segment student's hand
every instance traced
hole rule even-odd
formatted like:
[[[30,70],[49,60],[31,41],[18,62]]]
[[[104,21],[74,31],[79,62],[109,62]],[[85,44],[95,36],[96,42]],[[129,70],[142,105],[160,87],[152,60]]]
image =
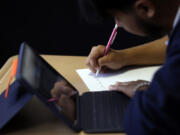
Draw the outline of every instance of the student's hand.
[[[123,93],[129,97],[132,98],[134,95],[136,86],[141,83],[146,82],[148,81],[140,80],[136,80],[138,81],[123,82],[117,82],[116,84],[112,85],[109,86],[109,87],[110,90],[114,90],[119,91]],[[143,86],[141,87],[137,90],[142,90],[143,91],[147,89],[149,87],[147,86]]]
[[[72,122],[75,121],[75,101],[74,97],[71,96],[73,96],[75,91],[66,81],[62,80],[60,81],[55,83],[54,87],[51,91],[51,94],[53,98],[59,97],[59,99],[57,103],[62,109],[62,113],[68,117]]]
[[[101,45],[100,45],[93,47],[86,61],[86,64],[88,67],[92,72],[96,72],[100,67],[102,67],[101,71],[105,70],[106,68],[108,69],[117,70],[125,66],[126,64],[125,55],[124,51],[118,51],[111,49],[109,51],[107,55],[105,56],[104,57],[105,46]]]

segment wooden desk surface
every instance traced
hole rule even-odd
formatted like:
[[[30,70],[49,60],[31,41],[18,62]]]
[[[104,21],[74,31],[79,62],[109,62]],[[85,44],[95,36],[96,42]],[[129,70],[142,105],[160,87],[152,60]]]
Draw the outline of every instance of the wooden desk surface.
[[[7,135],[59,135],[83,135],[87,134],[83,132],[77,133],[75,133],[62,122],[47,108],[35,97],[17,114],[17,116],[13,119],[12,119],[8,125],[0,132],[0,134]],[[81,94],[86,91],[88,91],[88,89],[83,82],[76,72],[75,70],[77,69],[86,68],[85,62],[86,58],[87,57],[73,56],[62,56],[46,55],[42,55],[45,60],[51,65],[67,79],[74,85],[74,87],[78,89]],[[2,68],[0,71],[0,94],[7,87],[8,77],[9,76],[12,62],[16,57],[16,56],[10,58]],[[115,133],[119,135],[123,135],[125,134],[121,134]],[[108,135],[115,135],[113,134],[105,134]],[[103,134],[99,134],[97,135],[101,135]]]

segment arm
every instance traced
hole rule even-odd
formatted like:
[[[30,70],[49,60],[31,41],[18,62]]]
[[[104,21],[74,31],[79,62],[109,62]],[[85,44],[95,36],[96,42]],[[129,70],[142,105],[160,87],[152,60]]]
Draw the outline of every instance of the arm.
[[[180,45],[179,47],[180,40],[176,39],[176,40],[172,42],[170,46],[171,46],[167,52],[167,56],[166,61],[163,65],[156,73],[153,78],[152,82],[146,91],[136,91],[136,92],[130,103],[127,108],[124,118],[124,128],[127,134],[129,135],[154,134],[162,135],[167,134],[180,134],[179,127],[180,116],[179,118],[180,110],[176,108],[180,105],[180,85],[179,81],[180,73],[179,68],[180,70]]]
[[[178,88],[180,88],[179,78],[180,74],[179,69],[180,69],[180,65],[178,64],[180,61],[180,54],[176,55],[172,55],[172,57],[168,59],[162,68],[156,73],[152,82],[148,89],[145,91],[137,91],[132,99],[131,103],[129,104],[125,114],[124,121],[124,128],[127,134],[129,135],[154,134],[162,135],[163,134],[180,134],[179,129],[179,123],[180,119],[179,116],[180,112],[177,108],[180,104],[180,92]]]
[[[168,37],[167,36],[158,40],[152,41],[154,42],[146,43],[146,44],[131,48],[124,50],[125,52],[127,61],[126,66],[129,65],[150,65],[159,64],[163,64],[165,60],[167,44],[166,46],[165,43],[168,39]]]
[[[104,54],[105,46],[100,45],[98,46],[93,47],[87,59],[86,64],[92,72],[96,72],[97,69],[101,67],[105,67],[110,69],[117,70],[125,66],[134,65],[146,65],[161,64],[164,62],[166,53],[166,48],[165,41],[169,40],[168,39],[167,36],[161,39],[148,43],[135,47],[130,48],[122,50],[115,50],[111,49],[108,54],[109,55],[103,56]]]

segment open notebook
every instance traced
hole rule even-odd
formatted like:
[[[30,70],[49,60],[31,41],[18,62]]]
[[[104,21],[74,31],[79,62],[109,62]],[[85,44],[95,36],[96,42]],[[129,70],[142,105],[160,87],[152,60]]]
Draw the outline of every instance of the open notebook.
[[[150,66],[146,67],[133,67],[125,68],[119,71],[115,71],[110,73],[100,74],[96,77],[94,72],[93,74],[89,69],[80,69],[76,70],[76,71],[82,79],[86,85],[89,89],[91,91],[101,91],[108,90],[108,87],[113,84],[114,84],[119,81],[120,82],[135,81],[141,79],[139,80],[144,80],[151,81],[155,72],[161,67],[159,66]]]

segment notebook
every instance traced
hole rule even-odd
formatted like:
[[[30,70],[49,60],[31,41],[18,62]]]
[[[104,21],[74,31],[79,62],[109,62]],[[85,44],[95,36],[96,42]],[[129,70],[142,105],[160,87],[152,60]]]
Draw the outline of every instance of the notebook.
[[[90,91],[101,91],[108,90],[110,85],[114,84],[117,82],[126,82],[131,81],[142,80],[151,81],[155,73],[161,66],[153,66],[139,67],[135,66],[137,67],[130,67],[124,68],[118,71],[112,71],[107,73],[101,74],[100,74],[97,76],[88,69],[80,69],[76,70],[76,71],[81,78],[84,82]]]

